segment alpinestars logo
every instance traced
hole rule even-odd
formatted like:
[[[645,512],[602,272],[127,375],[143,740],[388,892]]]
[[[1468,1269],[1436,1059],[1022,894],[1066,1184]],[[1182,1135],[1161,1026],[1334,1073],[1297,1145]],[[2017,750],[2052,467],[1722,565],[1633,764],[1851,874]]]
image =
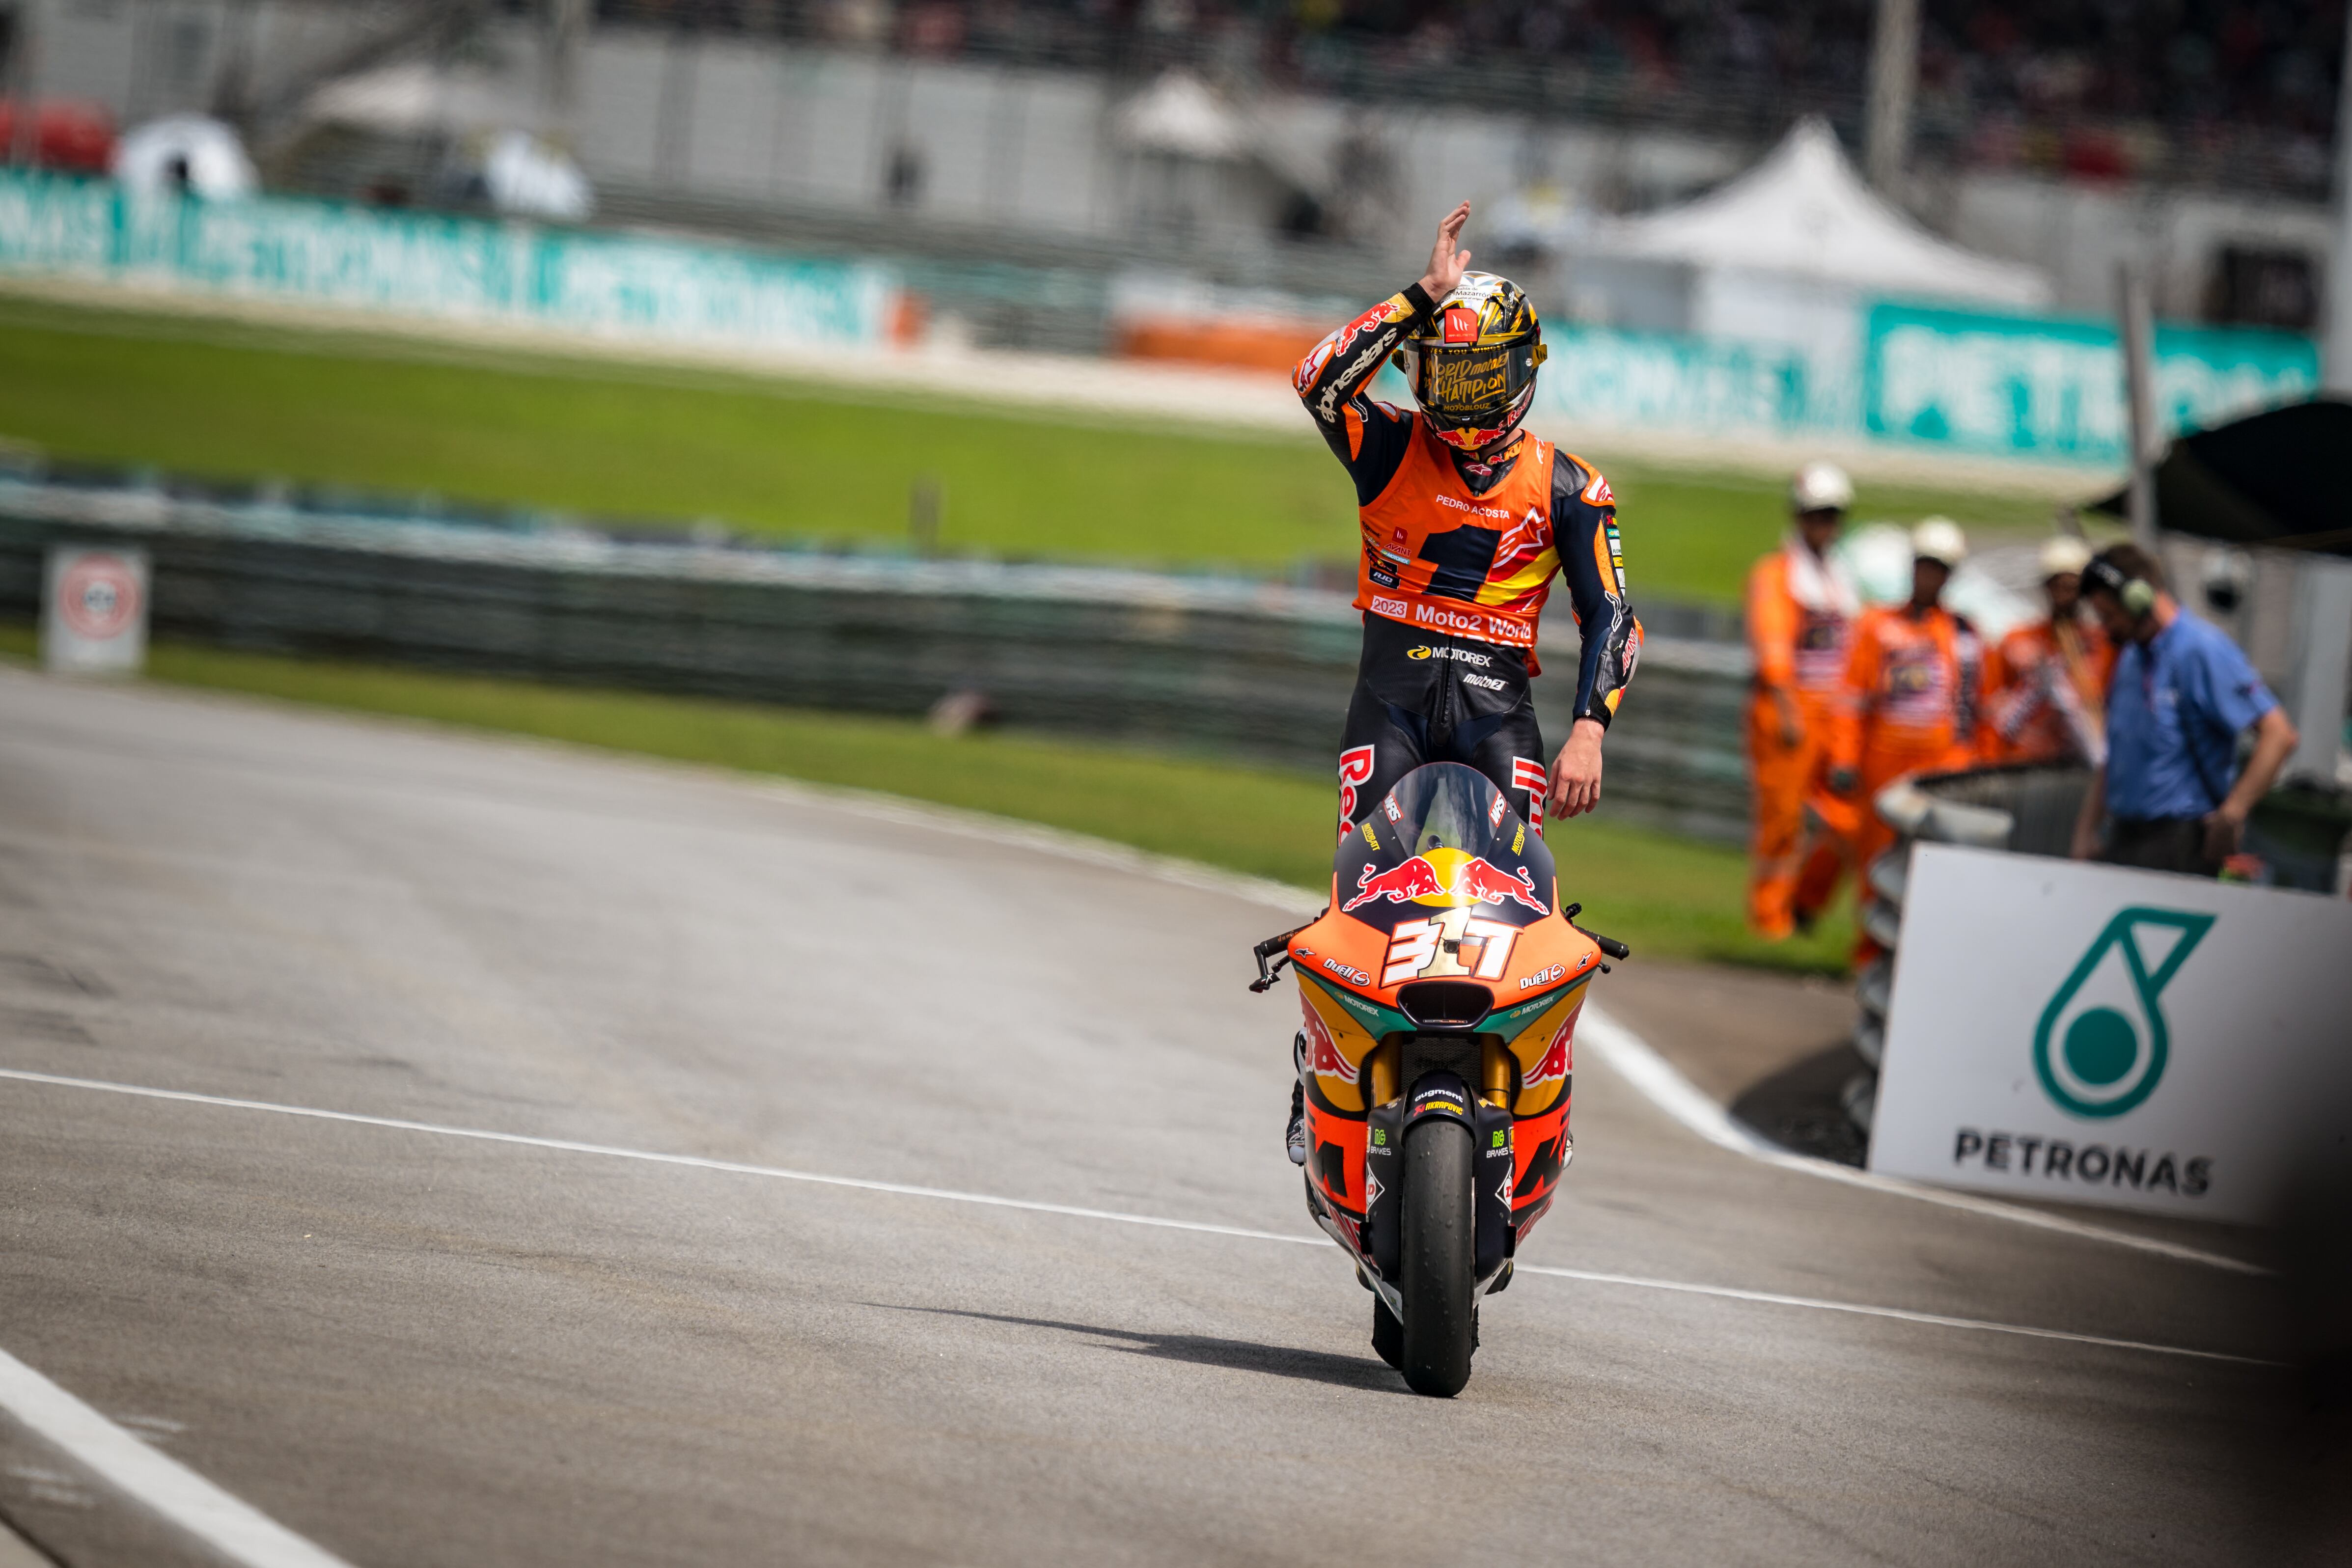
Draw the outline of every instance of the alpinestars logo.
[[[2122,909],[2104,928],[2047,1005],[2038,1023],[2032,1047],[2037,1079],[2056,1105],[2087,1120],[2117,1117],[2142,1103],[2159,1082],[2168,1058],[2169,1031],[2159,997],[2218,918],[2208,914],[2137,906]]]

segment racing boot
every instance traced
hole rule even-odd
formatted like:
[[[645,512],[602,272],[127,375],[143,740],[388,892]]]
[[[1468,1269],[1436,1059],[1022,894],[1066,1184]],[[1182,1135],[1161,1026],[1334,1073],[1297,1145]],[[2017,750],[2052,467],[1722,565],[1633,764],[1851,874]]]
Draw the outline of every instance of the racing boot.
[[[1303,1166],[1307,1161],[1308,1151],[1304,1113],[1304,1067],[1306,1039],[1302,1029],[1294,1040],[1294,1062],[1297,1076],[1294,1083],[1286,1141],[1288,1156],[1294,1166]]]

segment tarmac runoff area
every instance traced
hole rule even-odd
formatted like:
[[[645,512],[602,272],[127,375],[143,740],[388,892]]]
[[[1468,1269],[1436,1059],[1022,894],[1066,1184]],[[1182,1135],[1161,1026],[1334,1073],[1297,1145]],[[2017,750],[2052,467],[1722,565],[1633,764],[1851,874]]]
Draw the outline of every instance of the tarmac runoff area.
[[[1645,989],[1639,957],[1604,980],[1578,1085],[1578,1157],[1510,1291],[1487,1302],[1475,1379],[1454,1402],[1413,1397],[1369,1350],[1369,1299],[1309,1225],[1278,1139],[1294,1000],[1246,993],[1247,946],[1282,923],[1252,887],[916,809],[514,741],[0,672],[0,1520],[68,1563],[1213,1563],[1457,1559],[1493,1549],[1632,1562],[2291,1562],[2292,1476],[2269,1444],[2287,1398],[2275,1280],[2188,1234],[1948,1204],[1707,1134],[1704,1106],[1730,1047],[1650,1049],[1709,1013],[1667,974]]]

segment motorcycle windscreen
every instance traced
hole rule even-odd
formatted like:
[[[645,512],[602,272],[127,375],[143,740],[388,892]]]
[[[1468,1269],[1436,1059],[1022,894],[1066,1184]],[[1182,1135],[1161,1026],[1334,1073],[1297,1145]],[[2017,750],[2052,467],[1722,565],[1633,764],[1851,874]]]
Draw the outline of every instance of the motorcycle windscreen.
[[[1530,831],[1504,795],[1483,773],[1459,763],[1433,763],[1410,772],[1339,845],[1335,861],[1339,912],[1387,931],[1402,919],[1425,917],[1433,909],[1471,908],[1483,917],[1522,926],[1549,913],[1555,875],[1553,860],[1541,837]]]

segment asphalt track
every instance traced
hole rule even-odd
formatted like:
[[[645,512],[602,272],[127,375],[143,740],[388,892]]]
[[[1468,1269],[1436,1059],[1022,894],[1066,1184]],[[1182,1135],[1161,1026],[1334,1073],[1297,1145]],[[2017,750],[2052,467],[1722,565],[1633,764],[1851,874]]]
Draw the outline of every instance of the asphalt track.
[[[1261,903],[793,789],[554,748],[0,672],[0,1352],[320,1551],[354,1564],[1263,1563],[1466,1560],[1947,1563],[2276,1561],[2284,1549],[2265,1432],[2283,1395],[2269,1280],[1821,1179],[1703,1142],[1588,1053],[1577,1082],[1578,1158],[1511,1291],[1488,1301],[1473,1384],[1450,1403],[1412,1396],[1367,1346],[1370,1300],[1310,1228],[1278,1140],[1293,998],[1248,995],[1246,944],[1282,925]],[[73,1564],[233,1562],[32,1419],[0,1376],[0,1517]]]

